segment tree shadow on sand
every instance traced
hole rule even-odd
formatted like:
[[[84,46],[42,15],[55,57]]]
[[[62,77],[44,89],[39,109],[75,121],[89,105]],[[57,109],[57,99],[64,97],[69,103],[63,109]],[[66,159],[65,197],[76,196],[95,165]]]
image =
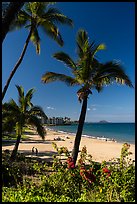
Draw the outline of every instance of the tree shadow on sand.
[[[27,131],[29,132],[26,131],[22,133],[25,135],[35,135],[39,133],[36,132],[31,132]]]
[[[43,152],[39,152],[38,151],[37,156],[35,152],[33,154],[31,150],[19,150],[18,152],[22,154],[26,157],[28,157],[35,160],[35,159],[38,160],[43,160],[47,161],[45,160],[49,161],[53,160],[53,155],[57,155],[58,153],[54,151],[43,151],[45,152],[41,151]]]
[[[53,141],[45,140],[46,141],[38,140],[25,140],[27,141],[22,141],[23,144],[31,143],[31,144],[35,143],[34,144],[36,143],[43,144],[51,144],[52,142]]]
[[[16,141],[2,141],[2,146],[10,146],[14,145]]]

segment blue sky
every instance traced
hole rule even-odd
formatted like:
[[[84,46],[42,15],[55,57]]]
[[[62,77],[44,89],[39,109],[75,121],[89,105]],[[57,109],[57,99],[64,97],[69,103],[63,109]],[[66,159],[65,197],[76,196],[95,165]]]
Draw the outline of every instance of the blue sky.
[[[40,30],[39,30],[41,38],[41,52],[40,56],[36,55],[35,48],[31,42],[30,42],[26,53],[22,63],[11,82],[11,83],[3,101],[8,101],[12,98],[17,101],[18,96],[15,84],[21,85],[25,88],[25,92],[32,88],[36,89],[32,102],[36,105],[40,105],[48,116],[63,117],[67,116],[74,120],[78,120],[81,108],[81,105],[78,100],[76,93],[79,87],[69,87],[61,82],[55,82],[48,84],[42,84],[41,79],[42,75],[47,71],[54,71],[59,73],[70,74],[70,70],[61,63],[51,56],[56,52],[63,51],[69,54],[74,60],[77,59],[76,48],[76,37],[77,31],[81,28],[85,29],[88,33],[89,37],[91,41],[95,40],[96,43],[105,43],[107,48],[105,51],[100,51],[97,56],[101,62],[106,62],[112,60],[116,60],[120,61],[126,72],[135,86],[135,3],[131,2],[57,2],[54,6],[74,21],[74,28],[59,25],[59,29],[62,35],[64,41],[64,45],[62,48]],[[97,122],[101,120],[107,120],[113,122],[135,122],[135,89],[132,89],[126,86],[116,85],[112,85],[107,87],[100,93],[94,90],[88,101],[88,106],[86,118],[86,121],[91,122]],[[18,58],[19,57],[28,34],[28,30],[24,29],[19,30],[8,33],[2,45],[2,86],[4,86],[8,77]]]

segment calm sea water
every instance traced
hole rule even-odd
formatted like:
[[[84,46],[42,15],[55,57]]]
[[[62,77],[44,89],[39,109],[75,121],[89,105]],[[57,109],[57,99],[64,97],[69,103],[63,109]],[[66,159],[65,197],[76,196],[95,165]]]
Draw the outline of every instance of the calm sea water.
[[[104,139],[111,140],[113,139],[119,142],[127,142],[133,144],[135,144],[135,123],[85,123],[84,126],[82,135],[87,137],[91,137],[95,136],[98,139]],[[53,126],[49,128],[51,129],[63,132],[72,133],[76,134],[78,124],[73,124],[73,125],[65,126]]]

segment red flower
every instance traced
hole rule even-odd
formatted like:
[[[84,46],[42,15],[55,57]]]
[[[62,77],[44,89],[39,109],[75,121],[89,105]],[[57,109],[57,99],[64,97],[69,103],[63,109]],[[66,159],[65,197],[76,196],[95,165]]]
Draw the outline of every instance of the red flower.
[[[95,177],[90,171],[86,171],[85,174],[85,179],[89,181],[91,183],[95,181]]]
[[[80,175],[86,180],[90,183],[94,182],[95,181],[95,177],[92,173],[92,167],[90,170],[86,170],[84,166],[83,165],[80,169]]]
[[[102,169],[104,173],[107,173],[106,178],[107,178],[111,175],[111,171],[107,168],[106,167]]]
[[[109,169],[105,167],[106,168],[101,169],[103,170],[103,173],[110,173],[110,170]]]
[[[68,168],[70,169],[71,168],[75,168],[75,165],[73,161],[68,163]]]
[[[72,161],[72,157],[68,157],[67,162],[68,163]]]
[[[68,157],[67,162],[68,164],[68,168],[71,169],[75,168],[75,165],[73,160],[72,157]]]

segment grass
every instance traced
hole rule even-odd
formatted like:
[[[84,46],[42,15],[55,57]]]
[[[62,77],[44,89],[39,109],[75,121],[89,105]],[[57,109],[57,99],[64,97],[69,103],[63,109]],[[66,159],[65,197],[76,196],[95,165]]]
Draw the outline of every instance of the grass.
[[[8,135],[3,135],[2,138],[4,140],[10,140],[8,141],[12,140],[16,140],[17,138],[16,134],[6,134]],[[24,140],[28,140],[30,138],[28,136],[24,135],[22,135],[21,139]]]
[[[7,140],[11,141],[12,140],[16,140],[17,138],[16,133],[14,132],[12,133],[6,133],[4,134],[3,132],[2,138],[3,140]],[[24,127],[24,131],[23,129],[24,135],[23,133],[21,139],[24,141],[29,139],[29,136],[25,135],[26,133],[29,134],[29,133],[32,134],[33,130],[28,127]]]

